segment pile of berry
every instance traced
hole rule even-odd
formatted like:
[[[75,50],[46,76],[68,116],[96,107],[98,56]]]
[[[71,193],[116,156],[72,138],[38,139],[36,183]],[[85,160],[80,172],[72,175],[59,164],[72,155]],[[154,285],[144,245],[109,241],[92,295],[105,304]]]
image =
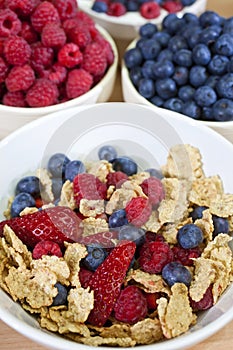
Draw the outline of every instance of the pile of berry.
[[[162,23],[162,29],[158,30],[157,26],[151,23],[147,23],[140,28],[140,37],[137,41],[135,47],[128,50],[124,56],[125,64],[129,71],[130,78],[137,91],[154,105],[181,113],[195,119],[209,121],[229,121],[233,119],[233,17],[226,19],[212,11],[206,11],[198,17],[190,13],[186,13],[181,19],[174,13],[166,16]]]
[[[196,0],[128,0],[130,1],[124,0],[95,0],[92,6],[92,10],[100,13],[105,13],[110,16],[114,16],[118,17],[123,15],[129,12],[139,12],[141,16],[147,19],[153,19],[159,17],[162,9],[166,10],[167,12],[172,13],[180,11],[186,6],[190,6],[196,2]]]
[[[109,66],[113,63],[114,55],[110,44],[101,34],[90,17],[78,9],[77,0],[51,0],[47,1],[33,0],[5,0],[0,2],[0,103],[11,106],[22,107],[42,107],[64,102],[77,97],[85,93],[98,83],[105,74]]]

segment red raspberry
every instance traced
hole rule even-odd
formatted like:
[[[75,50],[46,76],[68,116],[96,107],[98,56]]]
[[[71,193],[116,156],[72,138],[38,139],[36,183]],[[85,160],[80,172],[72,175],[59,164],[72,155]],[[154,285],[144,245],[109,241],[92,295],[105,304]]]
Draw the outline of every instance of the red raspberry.
[[[70,41],[74,43],[82,50],[91,42],[91,36],[89,31],[88,28],[82,25],[78,24],[73,29],[69,31],[69,35],[68,36]]]
[[[113,2],[115,3],[111,3],[108,8],[107,13],[109,16],[113,16],[118,17],[124,15],[127,11],[126,7],[121,3],[119,2]]]
[[[85,173],[81,173],[76,176],[73,181],[74,191],[74,197],[77,205],[79,206],[81,198],[82,199],[94,199],[92,200],[105,199],[106,197],[106,193],[107,189],[106,184],[101,182],[98,178],[91,174]]]
[[[157,241],[155,242],[163,242],[165,241],[164,237],[160,234],[149,231],[147,231],[145,235],[145,243],[153,242]]]
[[[35,246],[32,252],[32,255],[33,259],[40,259],[44,255],[54,256],[61,257],[63,256],[62,253],[60,246],[56,243],[52,241],[39,241]]]
[[[54,53],[52,48],[48,48],[43,46],[39,41],[38,43],[36,43],[31,46],[32,50],[31,61],[32,68],[39,72],[45,68],[50,67],[53,63],[54,57]]]
[[[91,89],[93,82],[93,78],[88,72],[83,69],[74,69],[68,73],[68,76],[66,84],[66,93],[68,98],[70,99],[78,97],[89,91]]]
[[[4,46],[4,54],[7,61],[9,63],[13,65],[22,65],[28,62],[31,55],[31,49],[28,43],[21,37],[16,36],[12,36],[5,41]]]
[[[26,22],[22,22],[22,28],[20,34],[21,38],[22,37],[30,44],[37,42],[38,38],[38,35],[34,29],[31,25],[30,23]]]
[[[0,37],[0,56],[2,56],[4,52],[4,43],[6,39],[2,37]]]
[[[106,176],[107,181],[107,185],[108,187],[112,185],[116,187],[117,188],[121,187],[122,183],[128,180],[128,176],[124,173],[120,171],[115,171],[117,172],[112,172],[108,173],[107,178]]]
[[[48,23],[43,27],[41,35],[41,40],[42,44],[46,47],[56,48],[60,48],[64,46],[66,42],[66,35],[64,29],[59,25],[56,23]]]
[[[93,272],[83,267],[80,267],[79,274],[79,278],[81,285],[83,288],[87,288],[88,287],[88,283],[93,274]]]
[[[142,197],[135,197],[137,198],[132,198],[127,204],[125,209],[127,218],[130,223],[138,227],[139,227],[146,223],[148,220],[150,216],[152,211],[152,207],[150,203],[146,198]]]
[[[105,54],[102,48],[98,43],[93,42],[86,46],[86,47],[83,54],[83,59],[82,68],[84,69],[94,76],[103,76],[107,68],[107,60],[105,56]]]
[[[53,3],[54,5],[57,9],[60,17],[62,21],[67,19],[72,18],[76,15],[78,8],[77,1],[75,0],[53,0]]]
[[[39,0],[5,0],[5,5],[8,9],[9,8],[21,16],[29,16],[34,10],[39,3]]]
[[[86,26],[91,27],[95,27],[95,23],[93,19],[87,14],[84,12],[79,10],[76,15],[75,18],[80,22],[82,21]]]
[[[163,187],[161,180],[158,179],[154,177],[150,177],[150,178],[144,180],[141,185],[143,192],[147,195],[149,200],[152,205],[157,205],[163,198],[164,200],[165,195]]]
[[[157,18],[160,14],[160,6],[155,2],[151,1],[149,2],[143,3],[140,7],[140,12],[141,16],[147,19],[152,19]]]
[[[15,92],[7,92],[3,97],[3,104],[6,105],[14,107],[25,107],[27,106],[23,92],[19,91]]]
[[[144,243],[140,251],[140,255],[138,261],[140,266],[142,270],[149,273],[156,274],[161,273],[162,270],[165,265],[172,261],[173,261],[173,255],[172,251],[170,247],[167,243],[163,242],[151,242],[149,243]]]
[[[196,311],[202,310],[206,310],[212,307],[214,303],[212,289],[212,285],[210,285],[206,291],[203,297],[200,301],[197,302],[193,300],[190,297],[190,304],[193,310]]]
[[[8,72],[8,66],[2,57],[0,57],[0,83],[4,82]]]
[[[179,246],[174,246],[172,249],[174,256],[174,261],[176,261],[180,263],[185,266],[192,266],[194,262],[192,259],[197,258],[201,255],[201,251],[199,247],[197,247],[190,249],[185,249]]]
[[[26,100],[29,106],[32,107],[43,107],[53,105],[57,103],[58,95],[58,91],[57,87],[54,83],[47,79],[38,79],[35,83],[28,91],[26,96]]]
[[[167,1],[161,6],[170,13],[175,13],[182,10],[183,8],[183,4],[182,6],[181,2],[173,1]]]
[[[57,10],[52,3],[47,1],[42,1],[36,8],[31,17],[31,22],[33,27],[37,32],[41,33],[44,26],[49,23],[55,23],[60,24],[60,19],[59,14]]]
[[[95,39],[95,41],[99,43],[101,46],[105,54],[105,56],[107,60],[108,65],[111,65],[114,61],[114,53],[111,44],[105,39],[100,35],[98,35]]]
[[[62,22],[62,26],[64,30],[67,35],[78,25],[80,24],[77,18],[71,18],[73,19],[68,19]]]
[[[80,65],[83,60],[83,55],[77,45],[73,43],[67,43],[62,47],[58,53],[58,62],[62,65],[68,68],[72,68],[78,65]]]
[[[119,296],[114,307],[115,317],[118,321],[133,324],[145,318],[147,314],[148,310],[147,305],[147,300],[142,291],[136,285],[130,285],[121,291]]]
[[[7,89],[11,92],[23,90],[24,91],[28,90],[35,80],[35,76],[34,71],[27,63],[27,65],[21,66],[14,66],[9,73],[5,81]]]
[[[5,9],[0,10],[0,36],[4,37],[8,37],[11,35],[16,35],[20,32],[21,28],[21,22],[18,17],[14,12],[7,8]]]
[[[67,69],[63,66],[62,66],[57,63],[56,63],[51,67],[51,71],[48,76],[48,79],[54,83],[58,85],[66,80],[67,74]]]

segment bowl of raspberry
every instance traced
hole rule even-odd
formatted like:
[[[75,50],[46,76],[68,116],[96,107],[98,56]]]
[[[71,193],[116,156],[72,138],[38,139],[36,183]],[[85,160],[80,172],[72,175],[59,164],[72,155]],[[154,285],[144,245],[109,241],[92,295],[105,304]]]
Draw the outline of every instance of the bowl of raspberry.
[[[124,53],[122,69],[123,92],[124,100],[128,102],[140,103],[153,106],[169,116],[168,110],[179,114],[181,119],[188,117],[199,123],[207,125],[220,133],[232,142],[233,138],[233,43],[232,35],[233,18],[224,18],[214,11],[206,11],[197,16],[188,12],[179,18],[176,14],[170,14],[163,19],[161,30],[153,23],[147,23],[140,28],[140,37],[131,43]]]
[[[191,347],[209,337],[233,320],[233,296],[232,273],[233,256],[232,237],[233,200],[232,163],[233,145],[212,129],[200,124],[194,128],[191,118],[182,119],[175,115],[169,119],[152,107],[122,102],[118,103],[109,102],[75,107],[60,111],[26,124],[0,141],[0,156],[2,164],[0,175],[1,191],[0,216],[0,317],[2,321],[36,343],[48,348],[59,350],[86,350],[103,349],[138,348],[145,350],[179,350]],[[28,144],[33,145],[33,151],[28,152]]]
[[[27,0],[22,2],[15,0],[7,0],[0,3],[0,120],[1,124],[0,139],[19,127],[32,120],[56,111],[79,105],[107,101],[111,94],[114,86],[118,61],[118,53],[115,43],[107,31],[95,23],[89,16],[79,9],[77,0],[32,1]]]

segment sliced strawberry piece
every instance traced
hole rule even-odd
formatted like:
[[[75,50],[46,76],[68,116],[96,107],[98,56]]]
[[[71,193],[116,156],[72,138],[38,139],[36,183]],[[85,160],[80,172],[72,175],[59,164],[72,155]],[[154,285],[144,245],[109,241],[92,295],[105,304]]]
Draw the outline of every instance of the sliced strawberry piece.
[[[80,242],[81,243],[85,245],[91,244],[92,243],[96,243],[101,244],[103,247],[107,248],[111,248],[115,246],[114,240],[118,239],[118,232],[114,231],[109,231],[105,232],[101,232],[91,235],[83,237],[81,237]]]
[[[130,241],[121,241],[118,246],[113,249],[104,261],[97,269],[89,280],[88,285],[94,292],[94,308],[91,312],[88,318],[88,322],[93,325],[98,326],[103,326],[109,317],[113,309],[117,299],[120,293],[121,287],[132,259],[135,253],[136,247],[135,243]]]
[[[63,248],[64,241],[71,242],[77,242],[81,234],[82,234],[81,221],[75,213],[71,209],[67,207],[58,206],[56,207],[50,208],[20,217],[16,217],[8,220],[2,221],[0,224],[0,236],[2,235],[5,224],[9,225],[11,228],[20,239],[25,244],[30,248],[34,248],[37,243],[43,240],[49,240],[55,242]]]
[[[84,198],[90,200],[106,199],[107,187],[105,183],[103,183],[96,177],[92,174],[84,173],[83,173],[76,175],[76,176],[73,181],[74,191],[74,197],[77,205],[79,206],[80,202],[80,200]]]

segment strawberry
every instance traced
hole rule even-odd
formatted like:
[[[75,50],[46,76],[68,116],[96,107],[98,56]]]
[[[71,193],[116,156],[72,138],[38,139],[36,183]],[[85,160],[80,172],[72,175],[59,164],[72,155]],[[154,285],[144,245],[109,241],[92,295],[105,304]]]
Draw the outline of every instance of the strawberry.
[[[67,207],[58,206],[56,207],[50,208],[30,214],[25,215],[21,217],[17,217],[7,220],[0,222],[0,236],[2,235],[5,224],[9,225],[11,228],[20,239],[25,244],[30,248],[34,248],[37,243],[43,240],[49,240],[55,242],[63,248],[64,241],[71,242],[78,241],[79,238],[82,232],[80,224],[81,220],[77,216],[71,209]]]
[[[86,173],[81,173],[77,175],[76,175],[73,181],[74,191],[74,196],[77,206],[79,206],[81,198],[90,199],[97,199],[95,200],[101,199],[105,199],[106,197],[107,188],[105,183],[103,183],[96,177],[92,174]]]
[[[90,314],[88,318],[88,322],[93,325],[98,326],[103,326],[109,317],[113,309],[117,299],[120,293],[121,287],[132,259],[135,253],[136,247],[135,243],[131,241],[121,241],[110,253],[108,256],[92,275],[88,283],[91,290],[94,290],[94,307]]]
[[[102,246],[106,248],[110,248],[115,246],[114,240],[118,239],[118,232],[116,231],[109,231],[105,232],[101,232],[87,236],[81,237],[80,241],[79,242],[86,245],[93,243],[98,243],[102,245]]]

